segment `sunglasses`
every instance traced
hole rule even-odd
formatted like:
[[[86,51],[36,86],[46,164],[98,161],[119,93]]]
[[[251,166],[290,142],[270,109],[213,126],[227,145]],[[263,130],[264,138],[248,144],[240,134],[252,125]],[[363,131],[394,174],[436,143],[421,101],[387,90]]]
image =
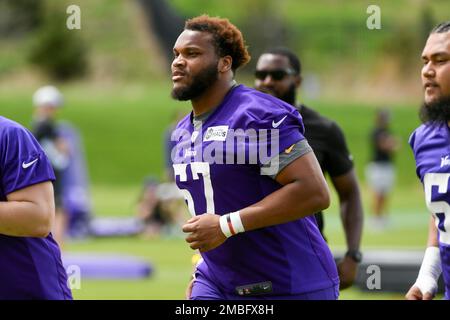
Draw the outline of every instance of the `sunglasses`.
[[[281,70],[273,70],[269,71],[261,70],[256,70],[255,73],[255,77],[260,80],[264,80],[269,74],[273,80],[278,81],[283,79],[284,77],[288,75],[292,75],[296,74],[295,70],[291,69],[283,70],[279,69]]]

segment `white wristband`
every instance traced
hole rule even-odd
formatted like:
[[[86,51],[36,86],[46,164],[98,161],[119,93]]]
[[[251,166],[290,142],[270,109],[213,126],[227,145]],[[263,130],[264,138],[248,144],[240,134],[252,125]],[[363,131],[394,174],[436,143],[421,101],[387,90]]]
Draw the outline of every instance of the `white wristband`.
[[[245,231],[240,217],[240,213],[241,212],[237,211],[232,213],[226,214],[220,217],[219,221],[221,230],[226,237],[228,238],[231,236]]]
[[[245,232],[245,230],[240,217],[240,211],[238,211],[230,213],[231,224],[232,223],[234,230],[236,234],[239,233]]]
[[[424,295],[427,291],[433,295],[437,292],[437,283],[442,271],[442,267],[441,263],[440,252],[438,247],[431,246],[426,249],[423,261],[415,284],[420,290]]]

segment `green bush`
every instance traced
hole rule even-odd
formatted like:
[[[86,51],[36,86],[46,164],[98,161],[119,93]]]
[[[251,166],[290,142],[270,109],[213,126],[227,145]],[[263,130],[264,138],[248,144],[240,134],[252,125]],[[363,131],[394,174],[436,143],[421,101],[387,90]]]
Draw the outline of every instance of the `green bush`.
[[[43,0],[0,0],[0,38],[11,38],[20,37],[37,28],[41,25],[43,14]]]
[[[87,49],[79,35],[80,30],[69,30],[66,26],[66,15],[61,9],[52,9],[51,12],[47,17],[43,26],[38,30],[34,43],[31,48],[29,58],[30,62],[42,68],[48,75],[57,80],[69,80],[73,78],[85,75],[88,69],[87,56]]]

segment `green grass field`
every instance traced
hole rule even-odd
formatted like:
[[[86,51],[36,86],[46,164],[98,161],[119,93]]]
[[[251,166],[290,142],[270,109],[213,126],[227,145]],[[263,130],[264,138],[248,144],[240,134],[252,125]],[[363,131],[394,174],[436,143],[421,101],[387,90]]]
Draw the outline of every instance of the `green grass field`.
[[[70,121],[80,129],[84,139],[91,179],[94,211],[97,216],[130,216],[134,214],[134,208],[142,180],[148,174],[161,176],[163,165],[161,144],[163,131],[170,121],[171,114],[177,109],[184,108],[188,113],[189,105],[172,101],[169,96],[169,83],[145,85],[105,88],[99,88],[80,85],[62,87],[67,103],[60,116]],[[363,193],[363,198],[366,215],[366,223],[362,244],[363,249],[380,248],[418,249],[425,247],[427,219],[421,187],[415,175],[413,158],[406,141],[409,134],[418,124],[416,107],[407,105],[393,105],[393,130],[402,141],[402,147],[397,156],[398,182],[391,198],[391,212],[392,222],[390,228],[383,232],[375,232],[369,227],[370,195],[366,187],[363,174],[364,166],[369,158],[368,135],[377,105],[320,101],[307,102],[338,122],[346,133],[350,148],[355,158],[355,162]],[[68,252],[89,252],[98,253],[111,252],[138,256],[152,263],[156,271],[149,279],[136,281],[95,281],[82,279],[81,290],[73,290],[76,299],[182,299],[191,269],[190,261],[191,251],[181,237],[163,238],[150,240],[138,238],[90,239],[79,242],[69,242],[64,249]],[[26,125],[30,123],[32,110],[30,100],[33,88],[0,89],[0,114],[8,117]],[[332,207],[326,212],[326,232],[332,250],[344,250],[345,243],[337,209],[336,195],[333,194]],[[343,292],[341,299],[401,299],[403,294],[381,294],[350,289]]]

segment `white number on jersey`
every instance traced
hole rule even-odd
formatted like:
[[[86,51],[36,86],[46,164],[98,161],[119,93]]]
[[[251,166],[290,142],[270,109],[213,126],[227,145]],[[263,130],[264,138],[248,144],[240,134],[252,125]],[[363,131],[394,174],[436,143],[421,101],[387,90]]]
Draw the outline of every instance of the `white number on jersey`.
[[[450,191],[448,187],[449,183],[450,173],[427,173],[424,178],[424,183],[425,195],[427,206],[434,216],[436,225],[439,231],[439,242],[450,245]],[[438,195],[433,197],[432,192],[433,186],[437,187]]]
[[[210,172],[210,168],[209,163],[205,162],[193,162],[189,164],[174,164],[174,175],[180,177],[180,182],[187,182],[187,167],[189,166],[191,170],[193,179],[196,180],[200,179],[199,174],[203,177],[204,187],[204,194],[206,201],[206,213],[215,213],[215,208],[213,198],[214,194],[211,181]],[[194,200],[190,192],[186,189],[180,189],[184,196],[187,202],[189,210],[192,216],[196,215],[195,209]]]

